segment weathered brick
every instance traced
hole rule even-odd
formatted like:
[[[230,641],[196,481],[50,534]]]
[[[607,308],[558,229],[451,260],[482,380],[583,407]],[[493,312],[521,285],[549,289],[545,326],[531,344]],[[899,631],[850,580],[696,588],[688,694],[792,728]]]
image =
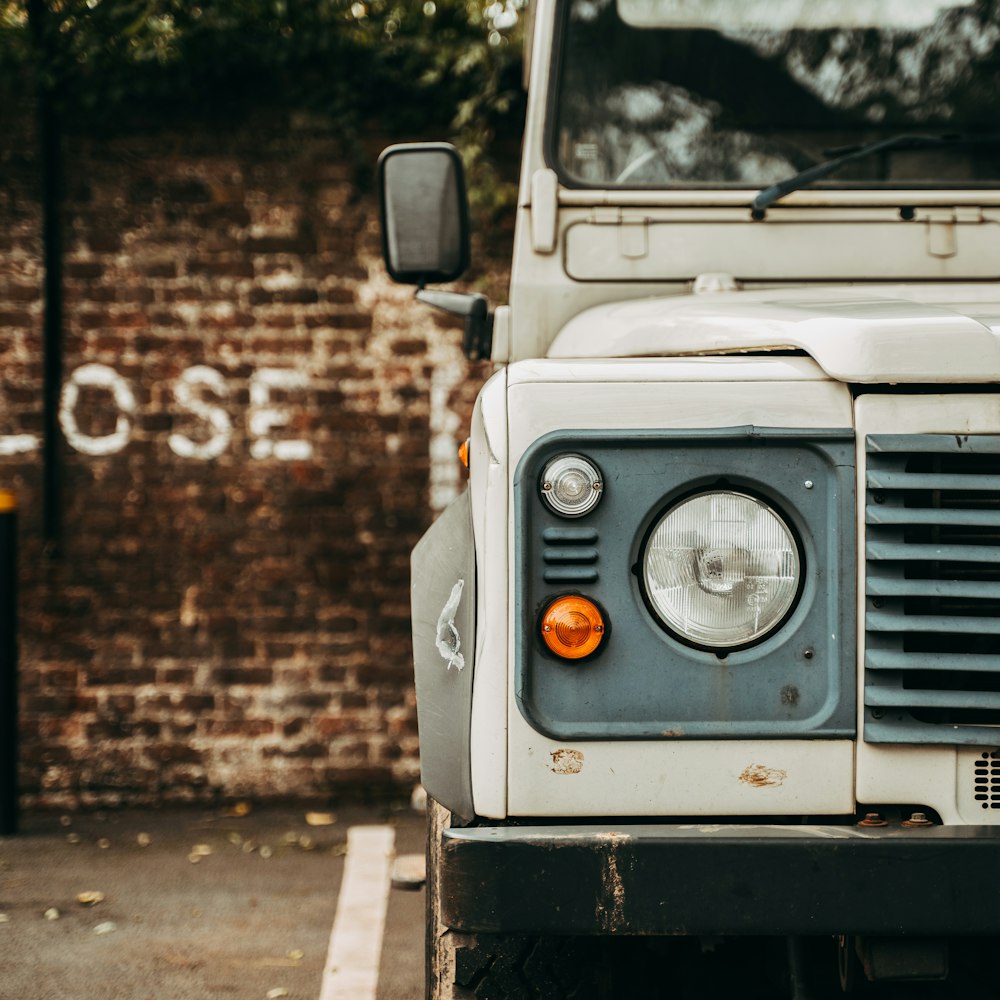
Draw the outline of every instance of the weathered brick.
[[[436,370],[426,354],[431,322],[461,364],[456,326],[443,317],[415,313],[398,289],[381,299],[385,277],[376,269],[367,287],[378,210],[371,196],[351,189],[354,166],[336,161],[337,139],[321,130],[295,131],[264,115],[216,136],[196,126],[167,134],[121,134],[114,145],[68,135],[67,155],[77,167],[67,189],[66,372],[97,361],[125,381],[135,412],[121,413],[123,398],[104,386],[80,389],[72,412],[79,434],[97,441],[127,427],[126,443],[95,456],[63,441],[64,542],[58,559],[41,555],[41,451],[4,457],[4,469],[21,496],[21,781],[32,802],[52,805],[214,800],[215,796],[388,796],[417,780],[417,752],[407,616],[408,548],[428,523],[430,388]],[[40,433],[42,278],[36,180],[32,161],[5,159],[4,182],[20,191],[18,209],[0,195],[0,348],[4,362],[0,433]],[[448,405],[464,424],[489,366],[471,366]],[[269,388],[261,405],[259,373],[264,368],[300,372],[306,389]],[[313,454],[290,461],[273,452],[275,442],[307,441]],[[216,371],[225,389],[183,381],[196,364]],[[217,436],[221,444],[210,457],[184,454],[185,444],[203,446]],[[0,157],[15,141],[0,133]],[[279,419],[260,423],[267,408]]]

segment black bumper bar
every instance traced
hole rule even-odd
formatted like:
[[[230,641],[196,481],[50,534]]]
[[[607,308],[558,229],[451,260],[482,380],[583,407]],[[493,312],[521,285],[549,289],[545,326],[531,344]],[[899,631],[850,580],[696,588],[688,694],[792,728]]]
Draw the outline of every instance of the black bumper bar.
[[[983,935],[1000,933],[1000,907],[992,905],[995,888],[1000,882],[1000,827],[863,828],[848,826],[651,825],[478,827],[445,829],[441,846],[440,900],[445,924],[462,931],[590,934],[824,935],[842,933],[881,935]]]

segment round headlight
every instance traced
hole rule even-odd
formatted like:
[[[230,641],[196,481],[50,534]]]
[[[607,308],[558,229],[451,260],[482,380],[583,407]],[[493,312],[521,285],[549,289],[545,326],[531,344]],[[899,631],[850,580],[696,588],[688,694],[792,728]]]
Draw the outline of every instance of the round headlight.
[[[580,455],[572,454],[557,457],[546,465],[542,474],[540,490],[543,500],[554,512],[566,517],[579,517],[591,511],[600,500],[603,488],[600,472],[594,464]]]
[[[798,546],[787,524],[770,506],[748,495],[735,492],[708,492],[688,498],[667,511],[654,526],[642,555],[643,582],[650,605],[663,624],[681,639],[691,644],[718,649],[740,646],[759,641],[781,624],[794,604],[799,589],[800,561]]]

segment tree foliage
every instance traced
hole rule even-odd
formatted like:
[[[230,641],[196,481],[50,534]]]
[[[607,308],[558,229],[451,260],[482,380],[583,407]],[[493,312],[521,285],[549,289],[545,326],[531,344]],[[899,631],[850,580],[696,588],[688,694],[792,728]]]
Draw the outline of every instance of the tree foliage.
[[[368,126],[401,137],[448,132],[470,156],[484,153],[497,129],[519,118],[520,0],[25,0],[0,0],[0,96],[27,80],[49,96],[67,126],[92,131],[156,122],[175,114],[231,114],[240,108],[283,107],[319,113],[333,119],[348,141]],[[487,200],[497,192],[480,192]]]

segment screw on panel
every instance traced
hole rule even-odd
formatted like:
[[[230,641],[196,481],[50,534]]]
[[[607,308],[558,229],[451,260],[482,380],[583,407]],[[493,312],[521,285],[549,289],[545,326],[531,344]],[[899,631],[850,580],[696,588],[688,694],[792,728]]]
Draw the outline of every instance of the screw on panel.
[[[807,659],[811,659],[814,655],[814,651],[811,647],[807,647],[803,652],[803,657]]]
[[[857,824],[862,827],[883,827],[888,825],[887,821],[878,812],[870,812],[865,814],[865,817]]]
[[[813,481],[811,480],[806,480],[804,483],[804,487],[807,489],[813,489],[814,485]]]

